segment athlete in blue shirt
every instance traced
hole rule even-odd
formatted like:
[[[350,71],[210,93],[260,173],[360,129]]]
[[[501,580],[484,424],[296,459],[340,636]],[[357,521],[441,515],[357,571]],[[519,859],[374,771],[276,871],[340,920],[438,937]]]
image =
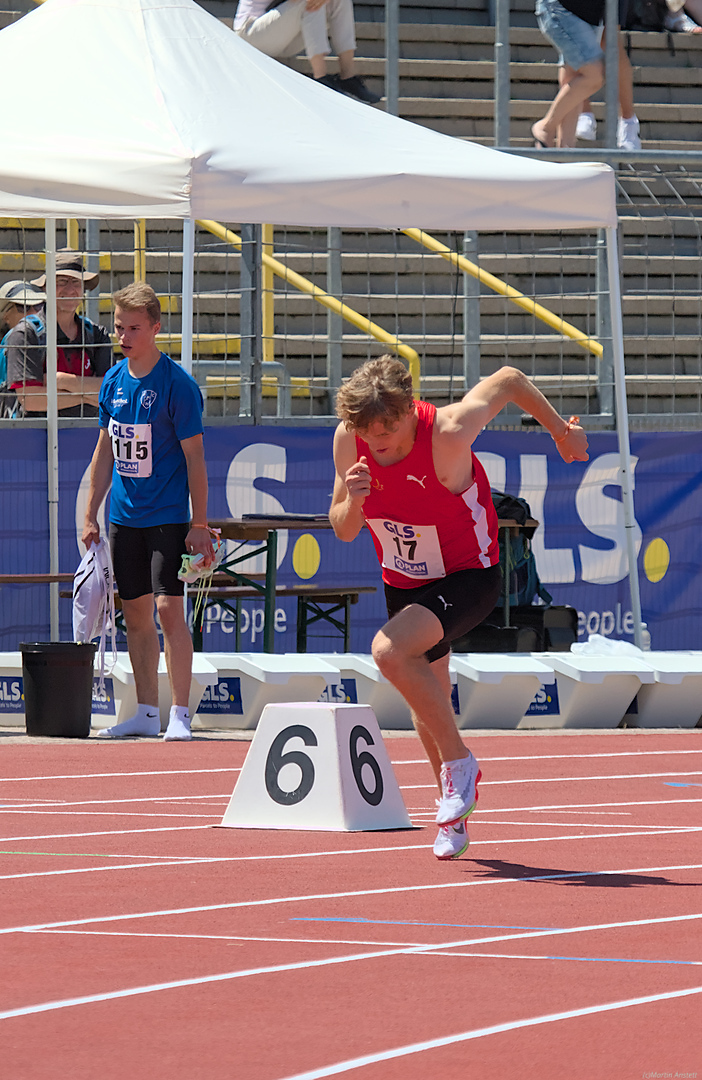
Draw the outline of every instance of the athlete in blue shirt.
[[[192,666],[192,641],[184,615],[182,582],[177,577],[183,553],[202,553],[207,566],[215,559],[207,521],[207,477],[203,446],[202,395],[194,379],[157,348],[156,335],[160,329],[160,304],[151,286],[137,282],[114,294],[115,331],[125,359],[110,371],[102,383],[99,400],[100,432],[91,467],[91,481],[82,540],[86,547],[99,539],[98,511],[111,485],[110,540],[114,569],[126,625],[128,648],[136,682],[138,709],[135,716],[100,733],[108,737],[155,736],[160,732],[157,673],[160,647],[154,619],[154,600],[164,636],[164,651],[172,693],[172,705],[165,740],[187,740],[191,738],[188,708]],[[189,525],[191,501],[193,520]]]

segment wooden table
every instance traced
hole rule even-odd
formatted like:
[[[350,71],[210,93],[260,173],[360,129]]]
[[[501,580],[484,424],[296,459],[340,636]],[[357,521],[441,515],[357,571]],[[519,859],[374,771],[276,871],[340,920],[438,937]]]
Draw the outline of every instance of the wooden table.
[[[211,528],[220,529],[221,538],[240,541],[240,547],[226,559],[219,569],[234,578],[237,584],[254,589],[262,596],[264,603],[264,623],[263,644],[264,652],[274,652],[274,625],[277,579],[277,534],[279,530],[306,531],[328,530],[332,528],[327,515],[280,514],[268,516],[246,515],[239,519],[231,518],[210,521]],[[266,567],[263,581],[236,571],[235,566],[259,554],[265,554]],[[540,522],[531,518],[522,524],[513,519],[498,519],[498,529],[503,532],[503,551],[507,552],[510,529],[537,528]],[[505,626],[509,626],[510,596],[510,575],[503,566]],[[244,543],[261,541],[261,546],[252,551],[239,552]]]
[[[274,626],[277,579],[277,534],[281,529],[300,532],[331,529],[331,524],[327,515],[282,514],[266,516],[245,515],[241,518],[230,518],[210,521],[210,527],[219,530],[222,538],[241,542],[234,552],[225,559],[218,569],[235,579],[237,585],[250,587],[263,597],[264,607],[263,652],[274,653]],[[260,554],[265,554],[265,572],[263,581],[237,571],[235,566]],[[240,553],[244,543],[261,542],[261,547]]]

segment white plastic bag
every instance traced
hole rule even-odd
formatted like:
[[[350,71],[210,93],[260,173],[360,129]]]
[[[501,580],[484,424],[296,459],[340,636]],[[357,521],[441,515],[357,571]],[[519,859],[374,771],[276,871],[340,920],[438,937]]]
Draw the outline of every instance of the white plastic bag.
[[[584,655],[625,655],[643,657],[643,652],[634,644],[624,640],[608,638],[598,634],[591,634],[586,642],[580,643],[573,643],[569,649],[574,653]]]
[[[104,537],[96,543],[92,543],[82,560],[74,576],[73,593],[73,626],[74,640],[79,643],[87,643],[99,636],[100,674],[100,689],[104,689],[105,663],[105,652],[108,629],[111,630],[113,665],[116,658],[114,590],[114,580],[109,546]]]

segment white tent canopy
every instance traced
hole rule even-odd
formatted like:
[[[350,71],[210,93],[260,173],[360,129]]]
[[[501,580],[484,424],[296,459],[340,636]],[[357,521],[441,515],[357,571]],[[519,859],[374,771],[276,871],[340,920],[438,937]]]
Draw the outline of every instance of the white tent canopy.
[[[141,217],[216,218],[236,222],[439,229],[524,229],[605,227],[616,224],[613,173],[603,164],[559,164],[517,157],[439,134],[343,97],[254,50],[192,0],[51,0],[0,33],[0,82],[5,100],[16,104],[4,113],[0,175],[0,214],[47,217]]]
[[[641,632],[625,385],[616,229],[615,178],[610,167],[600,164],[559,164],[517,157],[441,135],[343,97],[254,50],[191,0],[51,0],[0,33],[0,91],[13,108],[5,110],[0,158],[0,215],[47,219],[47,363],[50,536],[51,571],[58,570],[58,489],[55,294],[55,218],[126,218],[167,217],[184,219],[187,254],[192,257],[192,222],[199,218],[287,225],[502,231],[606,228],[612,314],[615,393],[632,604],[638,644]],[[184,339],[186,300],[192,308],[192,285],[184,246]],[[52,588],[52,637],[58,626],[58,590]]]

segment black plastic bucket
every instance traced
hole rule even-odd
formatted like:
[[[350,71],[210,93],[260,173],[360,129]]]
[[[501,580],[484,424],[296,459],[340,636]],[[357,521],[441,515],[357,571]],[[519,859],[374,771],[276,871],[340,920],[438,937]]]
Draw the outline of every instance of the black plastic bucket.
[[[97,645],[93,643],[57,642],[21,643],[19,647],[22,655],[26,729],[28,735],[73,738],[87,738],[90,733],[92,704],[93,666]]]

